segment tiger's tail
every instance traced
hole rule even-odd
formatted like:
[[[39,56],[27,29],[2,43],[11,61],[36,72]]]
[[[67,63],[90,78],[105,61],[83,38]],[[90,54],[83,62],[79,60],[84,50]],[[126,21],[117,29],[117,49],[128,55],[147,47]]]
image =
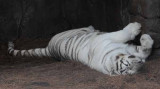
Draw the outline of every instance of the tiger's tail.
[[[12,42],[8,42],[8,53],[13,56],[20,56],[33,57],[51,57],[50,53],[48,49],[48,47],[44,48],[38,48],[26,50],[18,50],[14,49],[14,43]]]

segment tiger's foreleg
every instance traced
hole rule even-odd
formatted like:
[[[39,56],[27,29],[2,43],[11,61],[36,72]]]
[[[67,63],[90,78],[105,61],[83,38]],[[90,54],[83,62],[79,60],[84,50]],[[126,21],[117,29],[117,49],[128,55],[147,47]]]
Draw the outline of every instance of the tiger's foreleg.
[[[122,28],[124,29],[116,32],[106,33],[106,38],[110,39],[111,40],[113,41],[111,42],[119,42],[124,43],[131,40],[134,40],[137,35],[141,32],[140,27],[141,29],[141,24],[136,22],[132,23],[129,23],[126,27]]]
[[[145,60],[150,54],[152,50],[152,47],[154,42],[152,38],[147,34],[143,34],[140,39],[141,46],[137,46],[136,49],[136,51],[138,52],[134,53],[134,55],[139,57]]]
[[[141,24],[137,22],[133,22],[135,23],[129,23],[125,28],[124,26],[123,31],[125,31],[127,36],[127,34],[131,35],[129,36],[130,40],[134,40],[135,37],[141,32],[140,27],[141,29]]]

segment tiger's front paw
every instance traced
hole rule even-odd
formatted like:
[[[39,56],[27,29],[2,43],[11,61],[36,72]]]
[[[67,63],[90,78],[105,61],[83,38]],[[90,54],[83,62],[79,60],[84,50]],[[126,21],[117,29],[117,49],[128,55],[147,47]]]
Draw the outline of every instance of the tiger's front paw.
[[[132,40],[141,32],[140,27],[141,29],[141,24],[137,22],[133,22],[135,23],[130,23],[123,29],[129,33],[127,34],[130,34]]]
[[[151,35],[145,34],[143,34],[140,39],[140,42],[143,47],[148,48],[152,48],[152,46],[154,42],[153,39],[149,36]]]

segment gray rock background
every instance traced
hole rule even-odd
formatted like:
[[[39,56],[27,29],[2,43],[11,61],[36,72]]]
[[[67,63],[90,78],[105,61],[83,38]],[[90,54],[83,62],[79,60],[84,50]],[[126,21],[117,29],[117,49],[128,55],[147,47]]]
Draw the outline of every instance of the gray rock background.
[[[139,21],[142,25],[142,33],[146,33],[150,34],[155,41],[155,46],[154,44],[155,49],[160,47],[160,34],[159,36],[160,30],[160,19],[160,0],[0,0],[0,42],[6,42],[9,40],[15,40],[21,38],[49,38],[58,33],[66,30],[92,25],[97,29],[108,32],[120,30],[121,29],[126,25],[131,22]]]

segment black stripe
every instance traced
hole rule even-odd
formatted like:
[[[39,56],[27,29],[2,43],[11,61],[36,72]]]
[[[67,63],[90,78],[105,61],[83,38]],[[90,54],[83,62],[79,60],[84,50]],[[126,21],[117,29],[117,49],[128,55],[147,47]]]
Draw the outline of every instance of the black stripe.
[[[86,39],[90,37],[90,36],[85,35],[88,37],[83,36],[85,37],[81,38],[82,39],[80,43],[79,44],[80,48],[81,47],[84,42],[85,44]],[[77,58],[78,60],[78,55],[80,51],[80,49],[79,49],[77,53]],[[82,47],[81,49],[83,49]],[[83,39],[84,39],[84,40],[83,41]]]
[[[54,52],[55,51],[54,53],[56,53],[54,54],[60,57],[61,59],[62,55],[61,57],[60,47],[63,39],[58,39],[58,41],[56,41],[55,48]]]
[[[9,55],[14,56],[14,50],[13,50],[9,52]]]
[[[122,70],[119,72],[122,74],[125,70],[126,69]]]
[[[125,60],[122,58],[123,59],[119,61],[126,66],[129,66],[122,61],[123,60]]]
[[[126,60],[129,66],[132,65]]]
[[[73,55],[74,57],[73,50],[74,52],[74,47],[77,39],[77,35],[74,37],[73,44],[71,52],[71,59],[73,59],[74,61]]]
[[[66,59],[67,55],[66,54],[67,50],[67,46],[69,42],[70,38],[68,39],[67,40],[65,44],[65,52],[64,55]]]
[[[45,50],[45,54],[48,58],[49,56],[46,50],[48,49],[46,47]]]
[[[15,56],[21,56],[21,50],[19,50]]]
[[[11,49],[8,49],[8,55],[10,53]]]
[[[75,51],[75,60],[78,60],[78,56],[77,49],[79,46],[83,38],[81,38],[79,42],[77,44]],[[82,34],[82,36],[83,36],[83,35]]]
[[[67,51],[68,47],[68,45],[71,39],[72,38],[69,38],[66,43],[65,46],[66,44],[65,55],[64,53],[65,57],[66,59],[68,54],[68,49]]]
[[[14,51],[13,49],[8,49],[8,53],[9,55],[12,55],[12,51]],[[12,50],[12,51],[11,50]]]
[[[88,37],[85,38],[85,40],[83,41],[83,44],[81,45],[82,49],[84,49],[88,45],[88,42],[86,44],[84,44],[85,42],[88,41],[90,37],[92,37],[92,35],[89,35]],[[88,59],[88,63],[92,61],[92,58],[90,58]],[[78,52],[78,53],[80,53]],[[82,45],[83,45],[83,46]]]
[[[36,56],[34,55],[33,54],[34,51],[37,56],[37,53],[35,51],[35,49],[31,49],[31,51],[30,56],[32,57]],[[27,49],[26,51],[28,51]]]
[[[72,36],[72,38],[69,45],[67,55],[68,53],[69,60],[70,58],[69,52],[72,44],[73,38]]]
[[[31,51],[31,52],[30,54],[27,49],[27,53],[28,52],[30,56],[38,57],[38,55],[35,50],[37,49],[30,49]],[[35,55],[33,55],[34,52]],[[24,51],[24,53],[25,53],[25,52]],[[32,54],[32,55],[31,56],[31,54]]]
[[[138,52],[139,52],[138,46],[137,45],[135,49],[137,53]]]
[[[120,61],[120,69],[122,69],[122,63]]]
[[[42,53],[43,48],[38,49],[40,50],[40,53],[41,57],[44,57],[45,54]]]
[[[86,37],[85,36],[83,43],[82,42],[81,46],[92,36],[90,35]],[[83,46],[83,48],[84,48],[84,47]]]
[[[71,58],[74,59],[73,56],[76,54],[73,54],[75,44],[78,38],[79,37],[75,36],[76,38],[74,40],[72,49],[71,54]]]
[[[118,72],[119,67],[118,66],[118,61],[116,64],[116,69]]]
[[[104,55],[102,60],[101,63],[102,65],[104,61],[106,56],[112,52],[118,49],[120,49],[120,47],[118,48],[116,48],[109,51]]]
[[[58,51],[59,40],[58,38],[58,41],[56,40],[54,49],[55,53],[54,51],[55,55],[59,56]]]
[[[77,49],[79,46],[79,44],[82,39],[80,38],[85,34],[78,34],[77,38],[75,43],[77,43],[74,51],[75,55],[74,53],[75,57],[75,60],[77,60]],[[80,40],[79,41],[79,39],[80,39]]]
[[[71,60],[73,60],[73,53],[74,47],[73,49],[74,45],[74,42],[73,45],[71,49]]]
[[[58,48],[57,46],[58,50],[58,53],[60,57],[64,57],[61,55],[60,49],[62,42],[62,41],[61,39],[58,43]]]
[[[24,51],[24,55],[25,55],[28,56],[26,55],[30,56],[29,52],[28,51]],[[22,57],[22,54],[21,55]]]

